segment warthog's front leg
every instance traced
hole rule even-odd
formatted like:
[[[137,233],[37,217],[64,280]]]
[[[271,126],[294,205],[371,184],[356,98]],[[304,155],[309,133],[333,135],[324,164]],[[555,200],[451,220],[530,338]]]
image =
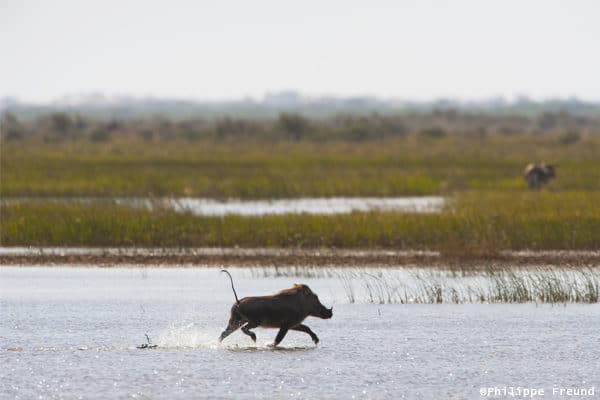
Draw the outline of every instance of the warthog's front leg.
[[[317,343],[318,345],[319,339],[315,333],[307,326],[302,324],[300,324],[290,329],[303,332],[304,332],[308,334],[316,345]]]
[[[278,333],[272,346],[274,347],[278,345],[280,343],[287,333],[289,328],[287,327],[281,327]]]
[[[241,329],[246,335],[250,336],[253,341],[256,342],[256,337],[255,333],[251,332],[250,329],[256,328],[258,325],[254,323],[250,323],[249,321],[249,323],[242,327]]]

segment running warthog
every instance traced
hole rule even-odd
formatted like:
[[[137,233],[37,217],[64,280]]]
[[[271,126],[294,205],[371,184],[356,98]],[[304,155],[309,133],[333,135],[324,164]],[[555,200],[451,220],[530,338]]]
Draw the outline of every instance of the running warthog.
[[[327,319],[332,318],[332,308],[328,309],[320,303],[317,295],[306,285],[296,284],[292,287],[270,296],[246,297],[239,300],[233,284],[232,278],[228,271],[224,270],[229,276],[236,301],[232,307],[227,328],[221,333],[220,342],[239,328],[256,343],[256,335],[249,330],[257,327],[274,328],[280,328],[273,344],[274,347],[279,344],[290,329],[307,333],[316,345],[319,341],[317,335],[307,326],[301,323],[306,317],[311,316]]]
[[[529,187],[533,189],[537,189],[547,182],[552,178],[556,176],[555,171],[555,165],[542,163],[540,164],[535,164],[531,163],[525,168],[524,173],[524,178],[527,182]]]

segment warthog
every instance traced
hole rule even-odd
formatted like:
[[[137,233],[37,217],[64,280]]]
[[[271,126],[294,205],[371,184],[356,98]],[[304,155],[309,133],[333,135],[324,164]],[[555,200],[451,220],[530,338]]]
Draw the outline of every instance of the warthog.
[[[537,189],[547,182],[552,178],[556,176],[555,171],[555,165],[542,163],[540,164],[534,164],[532,163],[527,166],[524,171],[524,178],[527,182],[529,187],[533,189]]]
[[[292,288],[283,290],[276,294],[268,296],[246,297],[239,300],[233,284],[232,278],[228,271],[222,270],[229,275],[236,302],[231,308],[230,317],[227,328],[221,333],[220,342],[240,327],[243,333],[249,336],[256,343],[256,334],[249,330],[257,327],[274,328],[280,328],[273,344],[274,347],[279,344],[290,329],[307,333],[316,345],[319,341],[317,335],[307,326],[301,323],[306,317],[311,316],[327,319],[332,318],[332,308],[328,309],[320,303],[317,295],[306,285],[295,284]]]

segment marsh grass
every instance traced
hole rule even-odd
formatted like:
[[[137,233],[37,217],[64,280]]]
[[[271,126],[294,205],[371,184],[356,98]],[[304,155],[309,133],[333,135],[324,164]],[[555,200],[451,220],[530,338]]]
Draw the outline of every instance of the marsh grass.
[[[60,142],[49,142],[36,138],[2,142],[0,150],[0,192],[4,196],[59,196],[150,197],[154,196],[258,199],[273,198],[352,196],[388,196],[446,194],[467,190],[518,191],[527,190],[521,175],[526,163],[544,161],[558,163],[558,176],[548,186],[555,191],[600,190],[600,138],[590,135],[572,144],[564,145],[551,135],[491,135],[477,139],[464,135],[452,135],[434,139],[411,135],[362,143],[334,142],[256,141],[242,139],[227,142],[172,140],[147,141],[130,136],[116,137],[108,142],[93,143],[77,139]]]
[[[542,192],[509,193],[471,192],[458,194],[449,200],[445,209],[438,213],[366,212],[332,215],[301,214],[250,216],[228,215],[221,217],[196,216],[159,207],[150,210],[109,203],[72,203],[28,201],[1,203],[0,243],[5,246],[155,247],[161,248],[216,247],[246,247],[391,249],[398,250],[434,250],[450,256],[499,254],[502,250],[596,250],[600,241],[600,192]]]
[[[275,276],[322,278],[333,278],[338,280],[348,302],[353,303],[395,304],[422,303],[432,304],[453,303],[595,303],[600,302],[600,268],[578,268],[564,269],[552,267],[538,267],[536,268],[512,268],[463,271],[456,275],[456,270],[424,269],[379,269],[375,268],[361,269],[346,269],[320,268],[318,275],[313,268],[280,268]],[[262,277],[274,276],[271,270],[264,270]]]

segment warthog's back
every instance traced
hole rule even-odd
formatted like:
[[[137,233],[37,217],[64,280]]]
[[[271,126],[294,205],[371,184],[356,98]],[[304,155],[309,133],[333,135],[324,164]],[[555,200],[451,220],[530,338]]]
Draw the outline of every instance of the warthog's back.
[[[278,327],[284,324],[296,324],[302,322],[308,315],[303,306],[301,296],[289,293],[282,293],[277,295],[267,296],[247,297],[240,300],[238,307],[240,313],[250,320],[254,321],[261,326],[268,327]]]

